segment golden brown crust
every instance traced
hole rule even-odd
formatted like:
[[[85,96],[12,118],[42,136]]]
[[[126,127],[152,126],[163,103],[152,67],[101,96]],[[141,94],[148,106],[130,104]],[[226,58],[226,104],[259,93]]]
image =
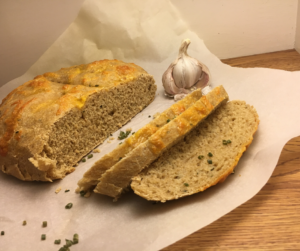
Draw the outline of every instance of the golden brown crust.
[[[54,161],[42,156],[37,157],[43,150],[45,144],[49,138],[49,134],[52,129],[52,125],[62,118],[73,109],[82,109],[86,103],[87,99],[95,93],[105,92],[119,86],[126,85],[138,80],[142,77],[146,77],[150,78],[154,81],[152,77],[140,67],[131,63],[127,63],[117,60],[102,60],[88,64],[64,68],[56,72],[46,73],[42,75],[38,76],[15,89],[4,98],[0,106],[0,168],[4,172],[23,180],[38,180],[51,181],[51,177],[47,177],[46,170],[55,165]],[[70,168],[68,173],[75,169]]]

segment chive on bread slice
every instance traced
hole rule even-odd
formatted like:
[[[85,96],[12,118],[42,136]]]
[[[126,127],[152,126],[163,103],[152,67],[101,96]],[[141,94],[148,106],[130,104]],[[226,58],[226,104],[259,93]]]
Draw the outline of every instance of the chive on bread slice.
[[[232,101],[219,108],[191,133],[188,135],[175,146],[167,151],[147,168],[138,175],[132,179],[131,187],[136,194],[148,200],[165,202],[166,201],[180,198],[203,191],[212,186],[224,181],[228,175],[232,173],[243,153],[252,142],[254,134],[258,128],[259,120],[257,112],[252,106],[248,105],[243,101]]]
[[[144,142],[130,152],[111,168],[102,175],[97,186],[94,190],[94,192],[110,196],[117,200],[120,196],[129,186],[132,178],[140,173],[145,168],[149,165],[165,151],[179,141],[188,133],[193,129],[218,107],[228,101],[228,96],[225,89],[221,86],[215,88],[205,96],[203,96],[189,108],[161,128]]]
[[[167,109],[153,120],[145,126],[140,129],[134,134],[128,138],[120,145],[110,153],[105,155],[92,166],[89,170],[85,172],[83,178],[78,181],[78,187],[75,192],[84,192],[86,197],[90,195],[90,190],[94,188],[98,184],[98,180],[106,170],[107,170],[117,163],[120,159],[124,158],[127,154],[139,145],[144,142],[153,134],[163,126],[170,120],[179,115],[201,98],[202,94],[200,89],[198,89],[193,92]]]

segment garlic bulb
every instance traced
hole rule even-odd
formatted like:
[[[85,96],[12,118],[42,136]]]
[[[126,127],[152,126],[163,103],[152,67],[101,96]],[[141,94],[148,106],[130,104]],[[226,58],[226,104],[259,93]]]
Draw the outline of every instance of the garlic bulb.
[[[202,88],[202,93],[204,90],[205,87],[205,94],[210,91],[209,82],[210,74],[208,68],[204,64],[200,63],[197,59],[190,57],[187,53],[187,48],[191,42],[188,38],[182,41],[177,59],[171,64],[162,76],[162,80],[165,91],[165,95],[169,97],[174,97],[175,101],[181,99],[189,93],[198,88]]]

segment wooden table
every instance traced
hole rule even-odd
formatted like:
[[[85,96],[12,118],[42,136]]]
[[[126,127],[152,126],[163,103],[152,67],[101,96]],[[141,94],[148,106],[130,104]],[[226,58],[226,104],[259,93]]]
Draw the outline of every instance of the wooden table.
[[[163,251],[194,250],[267,250],[300,250],[300,136],[290,140],[284,147],[282,151],[277,165],[270,179],[260,192],[251,199],[231,212],[206,227],[163,249]],[[300,71],[300,55],[294,50],[277,52],[223,60],[221,61],[235,67],[261,67],[294,71]]]

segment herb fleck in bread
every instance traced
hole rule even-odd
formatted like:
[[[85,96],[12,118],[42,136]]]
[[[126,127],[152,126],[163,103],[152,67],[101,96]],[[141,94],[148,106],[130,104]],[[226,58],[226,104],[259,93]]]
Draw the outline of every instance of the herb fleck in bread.
[[[222,104],[228,101],[228,96],[225,90],[222,86],[220,86],[213,89],[210,93],[205,96],[203,96],[189,108],[161,128],[144,142],[127,154],[125,158],[122,159],[102,175],[97,186],[94,190],[94,192],[104,194],[118,199],[122,193],[130,184],[132,178],[145,168],[165,151],[181,139],[197,125],[202,121],[213,111]]]
[[[131,187],[136,194],[148,200],[164,202],[168,200],[172,200],[203,191],[212,186],[224,181],[228,175],[232,173],[243,153],[252,142],[254,134],[258,127],[259,121],[257,113],[255,109],[243,101],[232,101],[220,107],[201,124],[180,142],[175,146],[167,151],[147,168],[138,175],[132,179]]]
[[[119,158],[124,158],[127,154],[139,145],[146,141],[148,138],[168,122],[166,121],[173,119],[174,117],[179,115],[200,99],[202,95],[200,89],[197,89],[183,99],[174,104],[166,110],[145,126],[132,135],[114,150],[110,153],[105,155],[99,160],[86,172],[81,180],[79,180],[78,185],[77,192],[83,191],[86,193],[86,197],[90,195],[90,190],[94,188],[98,184],[98,180],[106,170],[107,170],[117,163],[121,159]]]
[[[74,171],[74,165],[85,155],[95,147],[106,139],[108,135],[118,129],[150,103],[154,99],[156,88],[153,77],[137,65],[125,63],[118,60],[102,60],[88,64],[64,68],[56,72],[46,73],[20,86],[11,92],[2,102],[0,106],[0,168],[3,172],[14,176],[22,180],[31,180],[50,181],[63,178],[66,174]]]

